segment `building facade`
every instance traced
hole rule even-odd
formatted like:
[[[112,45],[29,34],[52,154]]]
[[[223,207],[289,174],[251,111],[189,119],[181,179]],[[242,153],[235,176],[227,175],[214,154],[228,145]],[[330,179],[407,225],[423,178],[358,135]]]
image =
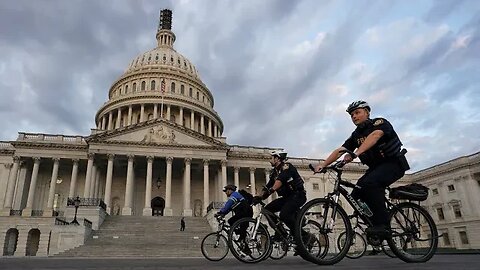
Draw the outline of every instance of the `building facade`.
[[[20,132],[16,140],[0,142],[0,246],[4,246],[3,256],[48,255],[58,231],[55,226],[56,216],[72,218],[75,198],[79,199],[79,214],[92,222],[92,229],[98,229],[106,215],[150,216],[155,215],[204,217],[211,205],[227,199],[221,189],[229,182],[253,192],[259,191],[269,178],[271,148],[249,146],[229,145],[223,135],[224,127],[221,118],[214,109],[214,97],[201,79],[194,65],[174,49],[175,35],[171,30],[171,11],[165,10],[161,12],[159,28],[156,34],[157,46],[133,59],[124,74],[112,84],[108,92],[108,99],[99,109],[95,116],[95,127],[90,135],[75,136],[27,133]],[[470,155],[404,177],[399,183],[418,182],[430,186],[432,194],[424,204],[434,217],[443,236],[443,246],[461,248],[479,248],[480,202],[480,154]],[[325,176],[311,174],[307,165],[319,161],[303,158],[290,158],[290,162],[297,166],[306,183],[308,198],[321,197],[333,188]],[[366,168],[356,163],[347,166],[344,178],[352,180],[357,179]],[[36,250],[28,250],[31,242],[38,243]]]

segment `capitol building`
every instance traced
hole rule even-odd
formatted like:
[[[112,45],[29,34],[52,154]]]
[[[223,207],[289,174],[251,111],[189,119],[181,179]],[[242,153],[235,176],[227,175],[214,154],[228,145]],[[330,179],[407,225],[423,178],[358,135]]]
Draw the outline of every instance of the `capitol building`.
[[[51,256],[88,243],[88,239],[108,221],[120,217],[145,218],[160,217],[156,222],[178,219],[183,216],[192,221],[200,220],[207,223],[213,211],[227,199],[221,189],[229,182],[253,192],[259,191],[269,178],[271,148],[255,146],[229,145],[223,135],[225,128],[221,117],[214,109],[215,101],[211,91],[203,82],[195,65],[173,48],[177,38],[172,29],[172,11],[162,10],[154,48],[137,56],[128,65],[125,72],[108,88],[108,98],[96,113],[91,134],[70,136],[19,132],[15,141],[0,141],[0,244],[3,256]],[[416,182],[429,186],[431,194],[422,204],[433,217],[442,236],[439,242],[440,247],[462,249],[480,249],[480,152],[446,162],[405,176],[397,184]],[[307,166],[320,160],[292,157],[288,160],[298,168],[306,183],[308,198],[322,197],[333,188],[325,176],[311,174]],[[353,181],[359,178],[366,169],[360,163],[353,163],[346,167],[344,177]],[[78,217],[79,226],[71,226],[67,224]]]

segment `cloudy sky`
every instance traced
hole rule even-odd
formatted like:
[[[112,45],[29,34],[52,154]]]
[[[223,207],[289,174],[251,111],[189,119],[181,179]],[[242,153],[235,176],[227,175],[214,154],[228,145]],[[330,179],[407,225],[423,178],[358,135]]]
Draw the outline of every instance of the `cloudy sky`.
[[[94,126],[94,114],[106,100],[109,87],[124,71],[133,57],[154,47],[159,10],[165,8],[173,9],[173,30],[177,37],[175,48],[195,64],[203,80],[215,97],[215,109],[223,119],[228,144],[283,147],[296,157],[326,158],[330,151],[342,144],[354,128],[345,110],[349,102],[359,99],[367,100],[373,107],[372,115],[384,117],[391,121],[409,152],[408,156],[414,172],[456,157],[480,152],[480,1],[443,0],[439,1],[343,1],[237,0],[186,1],[120,1],[6,0],[0,2],[0,117],[1,121],[0,140],[15,140],[18,131],[43,133],[88,135]]]

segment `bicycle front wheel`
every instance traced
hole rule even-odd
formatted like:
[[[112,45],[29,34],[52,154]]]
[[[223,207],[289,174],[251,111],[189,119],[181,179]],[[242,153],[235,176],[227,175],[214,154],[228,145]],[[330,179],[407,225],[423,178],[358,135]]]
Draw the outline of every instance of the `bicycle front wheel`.
[[[227,240],[225,236],[220,233],[213,232],[209,234],[204,237],[201,243],[201,252],[205,258],[211,261],[219,261],[226,257],[229,249]]]
[[[432,218],[424,208],[416,204],[408,202],[397,204],[393,209],[390,218],[390,223],[392,234],[387,240],[391,250],[397,257],[406,262],[410,262],[414,263],[425,262],[432,258],[437,249],[438,241],[438,234],[436,226]]]
[[[243,218],[234,223],[231,228],[228,239],[230,248],[234,257],[243,262],[248,263],[257,263],[268,257],[270,253],[271,243],[269,232],[265,226],[261,222],[256,230],[256,220],[252,218]]]
[[[305,259],[319,265],[331,265],[336,263],[343,259],[348,252],[352,239],[353,230],[348,216],[341,206],[328,199],[323,198],[319,198],[307,202],[301,209],[297,218],[297,230],[295,233],[295,238],[297,245],[297,249],[300,255]],[[340,248],[337,244],[338,239],[342,232],[345,232],[345,240]],[[321,245],[318,250],[311,248],[311,244],[319,243]]]
[[[357,259],[361,257],[365,254],[367,248],[367,244],[365,238],[357,232],[354,232],[351,243],[350,247],[346,255],[347,258],[353,259]],[[342,232],[338,238],[338,249],[340,250],[344,248],[346,237],[346,232]]]

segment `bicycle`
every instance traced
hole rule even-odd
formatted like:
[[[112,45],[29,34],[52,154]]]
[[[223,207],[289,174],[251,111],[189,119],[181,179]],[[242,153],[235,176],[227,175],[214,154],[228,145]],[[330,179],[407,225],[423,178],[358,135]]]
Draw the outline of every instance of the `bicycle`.
[[[307,260],[320,265],[329,265],[337,263],[345,257],[350,247],[354,232],[349,217],[343,208],[337,202],[342,195],[352,207],[354,211],[365,223],[368,227],[372,226],[371,220],[357,202],[344,187],[353,188],[361,188],[355,184],[342,180],[341,176],[345,163],[341,160],[322,169],[322,174],[327,172],[336,174],[333,191],[329,193],[323,198],[316,198],[306,203],[301,209],[297,219],[297,229],[296,236],[297,248]],[[390,229],[387,237],[384,237],[394,255],[406,262],[425,262],[432,258],[437,249],[438,241],[438,234],[435,223],[427,211],[420,206],[410,201],[416,199],[406,196],[394,199],[403,199],[408,201],[395,204],[386,198],[386,205],[390,210]],[[305,228],[310,220],[315,221],[321,225],[316,235],[324,235],[331,243],[327,256],[319,257],[313,256],[308,252],[307,245],[299,236],[300,230]],[[367,235],[367,241],[373,245],[380,245],[384,239],[376,235]],[[345,232],[345,240],[343,246],[335,245],[341,232]],[[357,156],[352,152],[344,149],[341,153],[349,153],[353,158]],[[310,169],[315,170],[310,163]]]
[[[353,226],[353,233],[351,242],[349,250],[345,256],[351,259],[357,259],[365,255],[367,248],[367,241],[364,235],[366,235],[365,229],[366,225],[362,220],[360,220],[358,214],[354,214],[349,216],[350,220],[355,219],[355,226]],[[379,253],[383,251],[386,255],[392,258],[396,257],[390,249],[387,242],[383,241],[380,246],[373,246],[372,244],[372,249]],[[339,236],[337,242],[338,248],[341,249],[345,243],[346,232],[342,232]]]
[[[207,234],[203,239],[201,243],[201,252],[205,258],[211,261],[219,261],[226,257],[228,253],[229,249],[227,238],[224,233],[228,236],[230,230],[229,226],[226,222],[224,216],[220,215],[216,217],[218,223],[218,227],[217,231]]]
[[[250,218],[243,218],[234,223],[229,233],[229,244],[233,255],[239,260],[246,263],[257,263],[269,257],[273,259],[281,259],[287,254],[289,249],[295,246],[294,238],[280,220],[278,216],[265,208],[265,202],[257,202],[261,207],[256,217]],[[313,256],[322,256],[321,252],[325,253],[327,249],[321,250],[322,244],[321,240],[307,237],[304,237],[306,242],[308,242],[307,251],[313,253]],[[268,223],[279,238],[275,239],[271,236],[267,226],[261,222],[263,216],[266,218]],[[279,249],[278,254],[273,254],[275,247]],[[309,236],[313,236],[307,231],[302,234]],[[245,235],[241,235],[243,232]]]

